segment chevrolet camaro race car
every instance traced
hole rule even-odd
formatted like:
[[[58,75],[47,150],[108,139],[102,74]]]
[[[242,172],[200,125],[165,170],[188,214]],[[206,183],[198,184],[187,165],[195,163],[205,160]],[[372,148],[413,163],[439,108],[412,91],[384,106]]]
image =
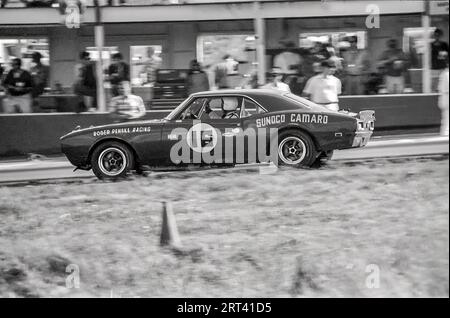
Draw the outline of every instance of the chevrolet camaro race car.
[[[366,145],[374,130],[374,111],[368,110],[362,111],[358,114],[345,111],[335,112],[295,95],[275,90],[251,89],[247,90],[224,90],[203,92],[192,94],[166,117],[159,120],[131,121],[87,128],[78,128],[61,137],[62,151],[77,169],[92,170],[99,179],[116,179],[124,177],[131,171],[139,172],[154,167],[163,167],[173,165],[232,165],[241,163],[264,162],[270,161],[280,165],[299,167],[310,167],[318,160],[330,158],[334,150],[361,147]]]

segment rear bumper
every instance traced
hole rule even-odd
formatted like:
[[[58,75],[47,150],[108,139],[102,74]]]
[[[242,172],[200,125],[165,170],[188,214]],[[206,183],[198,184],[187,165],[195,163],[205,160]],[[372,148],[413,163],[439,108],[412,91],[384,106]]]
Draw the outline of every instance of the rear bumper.
[[[357,119],[357,128],[352,144],[352,148],[362,147],[366,146],[372,135],[374,130],[374,124],[375,120],[374,111],[367,110],[369,111],[361,111]]]

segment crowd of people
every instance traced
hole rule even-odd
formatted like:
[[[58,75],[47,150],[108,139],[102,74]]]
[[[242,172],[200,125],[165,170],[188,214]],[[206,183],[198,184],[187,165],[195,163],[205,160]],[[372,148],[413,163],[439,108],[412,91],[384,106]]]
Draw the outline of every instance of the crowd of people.
[[[347,38],[348,47],[338,50],[331,45],[317,42],[310,49],[300,50],[291,43],[287,44],[284,51],[273,58],[273,65],[281,70],[284,75],[282,81],[289,85],[292,92],[298,95],[302,94],[308,80],[321,72],[321,62],[325,60],[330,61],[335,67],[335,76],[342,82],[342,94],[349,95],[397,94],[414,92],[411,81],[411,76],[409,69],[420,64],[417,54],[405,54],[396,39],[389,39],[386,43],[386,48],[378,58],[372,59],[366,49],[358,49],[358,39],[355,35]],[[437,92],[439,74],[445,69],[445,60],[448,55],[448,44],[442,40],[443,34],[442,30],[435,29],[431,46],[432,90]]]
[[[339,110],[339,96],[387,93],[394,94],[411,92],[408,69],[411,64],[411,57],[404,53],[395,39],[388,40],[386,48],[376,62],[371,61],[366,50],[359,49],[356,35],[348,38],[349,45],[347,49],[338,52],[331,46],[317,43],[304,54],[299,54],[293,43],[287,43],[285,50],[274,57],[271,72],[267,73],[267,83],[261,87],[258,83],[256,73],[248,79],[244,87],[276,89],[302,96],[331,110]],[[49,67],[41,63],[42,55],[36,51],[32,55],[33,66],[28,70],[23,69],[21,59],[17,58],[12,60],[10,71],[2,76],[4,69],[0,67],[0,78],[4,78],[2,84],[8,96],[3,102],[3,113],[25,113],[32,112],[37,103],[37,99],[49,85]],[[145,115],[145,107],[141,97],[131,94],[130,79],[130,66],[124,59],[121,53],[114,53],[111,58],[111,63],[104,72],[105,78],[110,85],[111,91],[110,110],[114,113],[123,112],[128,107],[130,119]],[[187,94],[214,89],[228,89],[242,86],[242,78],[238,71],[239,63],[229,55],[224,55],[223,60],[206,72],[197,60],[191,60],[186,80]],[[76,77],[74,83],[74,93],[80,97],[77,111],[95,111],[97,106],[97,90],[96,63],[92,61],[88,52],[84,51],[79,55],[80,60],[76,67]],[[442,30],[436,29],[434,33],[434,40],[431,44],[431,73],[432,85],[435,90],[448,95],[448,88],[442,83],[448,82],[448,44],[442,40]],[[144,62],[148,82],[156,82],[157,71],[161,66],[161,57],[155,56],[153,47],[148,47],[147,58]],[[441,98],[439,105],[448,118],[448,102]],[[449,127],[444,122],[442,127]]]
[[[45,88],[48,86],[49,72],[49,67],[41,63],[42,55],[38,52],[34,52],[32,55],[32,65],[29,70],[25,70],[22,66],[22,60],[19,58],[14,58],[11,63],[11,69],[6,75],[3,67],[0,66],[0,86],[4,87],[8,94],[8,98],[3,100],[3,113],[28,113],[33,111],[33,107],[36,106],[37,101],[37,97],[44,93]]]

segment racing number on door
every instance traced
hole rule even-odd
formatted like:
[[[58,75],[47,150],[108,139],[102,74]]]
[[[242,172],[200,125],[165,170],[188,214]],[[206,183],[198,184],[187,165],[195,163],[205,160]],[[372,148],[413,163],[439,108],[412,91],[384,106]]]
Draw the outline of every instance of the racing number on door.
[[[190,148],[194,151],[198,152],[205,153],[209,152],[213,150],[217,144],[218,138],[217,132],[211,125],[204,123],[197,123],[190,128],[187,135],[187,142]]]

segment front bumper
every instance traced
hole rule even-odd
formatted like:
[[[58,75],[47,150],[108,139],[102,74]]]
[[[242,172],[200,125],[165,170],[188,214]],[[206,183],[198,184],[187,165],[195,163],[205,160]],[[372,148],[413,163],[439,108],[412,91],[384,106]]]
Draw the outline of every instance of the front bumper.
[[[357,119],[357,128],[352,144],[352,148],[361,147],[366,146],[370,139],[373,133],[374,129],[374,124],[375,120],[374,111],[368,111],[361,111]]]

